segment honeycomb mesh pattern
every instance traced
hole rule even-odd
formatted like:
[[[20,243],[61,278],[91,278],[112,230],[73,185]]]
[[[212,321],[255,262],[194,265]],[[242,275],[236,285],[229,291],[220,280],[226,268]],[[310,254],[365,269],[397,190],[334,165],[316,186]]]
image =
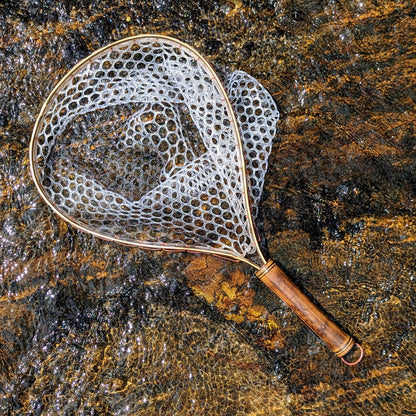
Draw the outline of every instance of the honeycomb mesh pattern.
[[[235,114],[236,115],[244,152],[246,169],[247,169],[249,185],[249,192],[253,202],[251,206],[253,216],[257,217],[257,211],[258,203],[262,193],[264,179],[268,164],[267,163],[272,146],[272,141],[276,133],[276,124],[279,118],[279,113],[274,103],[273,99],[264,87],[255,79],[242,71],[234,71],[226,80],[225,86]]]
[[[240,160],[238,135],[221,86],[213,75],[213,71],[193,51],[169,38],[138,37],[117,43],[96,53],[73,69],[51,96],[40,119],[34,150],[36,173],[49,203],[74,223],[101,236],[127,243],[166,244],[172,247],[214,249],[244,257],[256,250],[245,205],[242,169],[244,162]],[[249,194],[255,215],[262,187],[272,140],[279,114],[270,95],[255,79],[240,70],[226,77],[224,83],[238,121],[247,168]]]

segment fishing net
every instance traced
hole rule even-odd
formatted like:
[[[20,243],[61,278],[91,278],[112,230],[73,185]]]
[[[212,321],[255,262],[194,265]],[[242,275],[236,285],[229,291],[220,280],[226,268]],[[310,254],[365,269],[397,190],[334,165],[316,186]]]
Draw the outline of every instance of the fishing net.
[[[341,358],[355,345],[353,339],[336,325],[299,290],[272,260],[266,261],[259,246],[254,221],[279,114],[271,96],[255,79],[239,70],[220,79],[209,63],[191,47],[175,39],[154,35],[143,35],[122,40],[99,50],[80,62],[59,82],[46,101],[36,122],[30,146],[31,171],[39,191],[47,203],[63,218],[77,228],[106,239],[147,248],[190,251],[217,254],[248,263],[257,269],[257,276],[275,293]]]

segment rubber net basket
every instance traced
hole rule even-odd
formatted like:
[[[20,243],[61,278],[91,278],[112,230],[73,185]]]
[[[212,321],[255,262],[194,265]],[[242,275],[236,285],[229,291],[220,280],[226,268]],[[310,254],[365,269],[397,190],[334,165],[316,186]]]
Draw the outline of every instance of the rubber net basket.
[[[241,71],[226,74],[221,81],[212,68],[195,50],[176,40],[158,36],[129,38],[98,51],[74,67],[57,86],[45,103],[35,129],[31,156],[35,160],[33,172],[39,183],[41,194],[58,213],[77,227],[104,238],[151,248],[211,250],[241,258],[257,250],[251,215],[256,215],[269,156],[279,114],[271,96],[258,81]]]

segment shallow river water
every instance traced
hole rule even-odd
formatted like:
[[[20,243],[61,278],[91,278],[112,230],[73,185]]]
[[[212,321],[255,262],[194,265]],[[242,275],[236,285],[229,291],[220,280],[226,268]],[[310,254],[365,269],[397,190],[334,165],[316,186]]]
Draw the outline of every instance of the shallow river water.
[[[416,6],[404,1],[296,1],[252,0],[188,1],[164,0],[144,1],[3,1],[0,6],[0,415],[334,415],[416,415],[416,328],[415,286],[416,272],[415,166],[416,148],[415,126]],[[257,281],[251,268],[208,256],[147,252],[99,240],[67,226],[42,202],[29,175],[28,147],[35,120],[45,99],[61,77],[81,59],[105,44],[139,33],[158,33],[173,36],[193,45],[216,67],[244,70],[258,79],[272,94],[281,113],[259,212],[258,227],[269,252],[294,281],[364,347],[365,358],[357,367],[346,367],[302,324],[289,309]]]

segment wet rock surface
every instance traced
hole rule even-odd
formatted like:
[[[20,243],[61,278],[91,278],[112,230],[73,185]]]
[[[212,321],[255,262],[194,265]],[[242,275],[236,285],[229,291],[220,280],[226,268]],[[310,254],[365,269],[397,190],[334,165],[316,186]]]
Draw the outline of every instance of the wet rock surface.
[[[0,6],[0,91],[0,412],[9,415],[89,415],[192,415],[396,415],[416,413],[415,342],[415,258],[416,232],[415,205],[415,97],[416,9],[408,2],[226,1],[154,1],[139,2],[67,1],[57,3],[36,1],[4,2]],[[52,214],[39,197],[29,176],[28,145],[36,116],[53,86],[73,65],[99,47],[121,38],[139,33],[163,33],[193,44],[216,66],[244,70],[261,81],[273,95],[282,115],[271,158],[257,225],[272,257],[332,318],[362,343],[366,358],[354,369],[341,364],[273,294],[256,281],[250,268],[210,257],[179,254],[149,253],[98,240],[73,229]]]

